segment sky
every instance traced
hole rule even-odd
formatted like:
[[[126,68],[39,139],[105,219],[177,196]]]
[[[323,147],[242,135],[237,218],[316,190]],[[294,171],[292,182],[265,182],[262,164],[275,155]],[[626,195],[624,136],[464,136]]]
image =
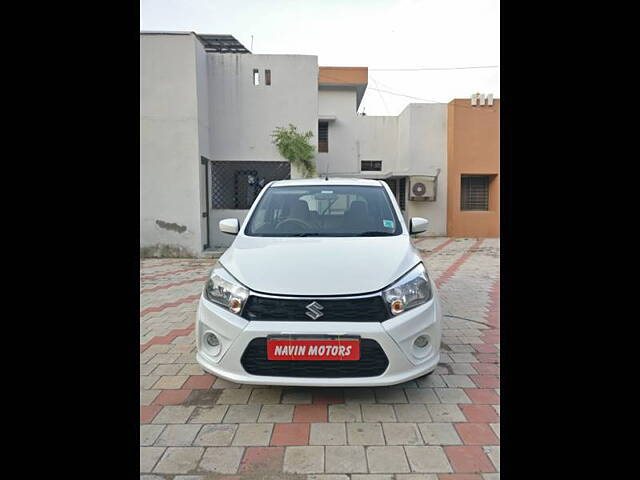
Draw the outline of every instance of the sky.
[[[319,66],[365,66],[369,68],[368,87],[359,110],[369,115],[398,115],[409,103],[448,102],[455,98],[469,98],[472,93],[493,93],[495,99],[500,97],[500,68],[482,68],[443,70],[414,70],[419,69],[500,66],[500,0],[205,0],[140,0],[140,31],[190,31],[206,34],[231,34],[255,54],[296,54],[317,55]]]

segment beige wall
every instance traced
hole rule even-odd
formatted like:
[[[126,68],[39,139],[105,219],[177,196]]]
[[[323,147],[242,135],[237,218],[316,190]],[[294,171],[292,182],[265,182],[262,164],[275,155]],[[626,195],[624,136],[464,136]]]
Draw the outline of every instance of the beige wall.
[[[456,99],[448,104],[448,231],[448,235],[454,237],[498,237],[500,233],[500,150],[499,146],[500,112],[500,100],[494,100],[494,106],[481,106],[471,107],[470,99]],[[492,175],[489,187],[489,211],[461,211],[461,177],[464,174]]]

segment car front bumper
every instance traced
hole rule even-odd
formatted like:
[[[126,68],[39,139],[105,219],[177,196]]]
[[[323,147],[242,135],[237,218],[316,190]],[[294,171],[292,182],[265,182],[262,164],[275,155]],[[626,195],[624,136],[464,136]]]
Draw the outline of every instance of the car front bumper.
[[[278,321],[248,321],[208,301],[201,296],[197,312],[196,327],[197,361],[205,371],[222,378],[237,383],[261,385],[318,386],[382,386],[398,384],[424,375],[434,370],[438,364],[441,336],[442,311],[434,285],[434,297],[428,302],[381,323],[367,322]],[[312,335],[355,335],[374,340],[378,343],[388,358],[388,366],[381,376],[322,378],[253,375],[246,372],[241,363],[241,358],[247,346],[253,339],[275,335]],[[203,342],[205,332],[213,332],[220,341],[220,347],[213,349]],[[413,343],[415,338],[425,334],[429,336],[429,346],[418,350]]]

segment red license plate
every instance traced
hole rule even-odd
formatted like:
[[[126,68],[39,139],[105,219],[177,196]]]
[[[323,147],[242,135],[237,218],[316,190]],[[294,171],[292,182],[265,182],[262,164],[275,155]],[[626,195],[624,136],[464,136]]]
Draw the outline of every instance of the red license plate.
[[[357,339],[329,339],[325,340],[319,339],[268,339],[267,344],[267,356],[268,360],[296,360],[305,361],[309,360],[354,361],[360,359],[360,341]]]

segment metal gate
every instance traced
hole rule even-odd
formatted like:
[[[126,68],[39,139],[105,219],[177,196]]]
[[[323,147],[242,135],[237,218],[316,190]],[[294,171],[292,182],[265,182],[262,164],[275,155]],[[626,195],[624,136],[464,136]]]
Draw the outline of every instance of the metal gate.
[[[233,217],[237,218],[242,222],[251,206],[264,186],[271,181],[289,179],[291,172],[290,162],[264,161],[210,161],[209,185],[210,211],[209,217],[210,245],[214,247],[222,247],[230,245],[235,237],[219,232],[218,226],[219,221],[225,218]]]

